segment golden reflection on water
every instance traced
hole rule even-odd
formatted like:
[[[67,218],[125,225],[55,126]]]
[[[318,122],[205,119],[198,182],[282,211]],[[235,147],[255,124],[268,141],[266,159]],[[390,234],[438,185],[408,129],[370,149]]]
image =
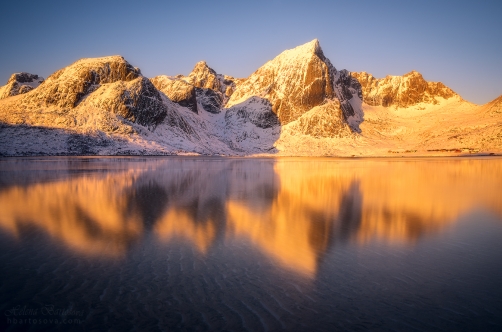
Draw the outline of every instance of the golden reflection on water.
[[[339,242],[364,243],[375,240],[403,244],[412,244],[428,234],[437,233],[455,222],[460,216],[481,208],[489,210],[502,218],[502,201],[498,195],[502,186],[502,159],[429,159],[385,160],[371,159],[353,160],[289,158],[259,160],[253,159],[231,159],[173,158],[144,167],[98,174],[86,172],[70,178],[27,184],[11,184],[0,189],[0,227],[22,241],[25,230],[34,226],[78,252],[91,255],[123,256],[150,231],[159,241],[188,240],[203,256],[219,241],[248,241],[283,267],[306,276],[314,276],[325,253]],[[0,172],[0,180],[12,173]]]
[[[215,237],[216,233],[215,221],[209,220],[204,223],[196,223],[189,212],[174,208],[168,210],[159,220],[155,227],[155,232],[161,240],[167,242],[173,239],[180,238],[185,239],[191,242],[199,252],[205,254]]]
[[[368,168],[360,171],[358,175],[361,180],[361,190],[364,194],[364,202],[362,210],[362,222],[356,238],[361,242],[366,242],[377,237],[392,242],[413,242],[428,233],[437,232],[446,226],[457,221],[460,216],[482,207],[502,217],[502,200],[499,194],[502,183],[502,163],[500,159],[494,160],[467,159],[449,159],[430,162],[399,162],[393,161],[385,163],[373,162],[368,162]]]
[[[119,175],[93,176],[84,176],[60,182],[40,183],[31,185],[27,187],[15,186],[0,191],[0,225],[18,238],[25,227],[31,225],[38,227],[48,233],[51,237],[61,240],[70,247],[84,253],[95,254],[100,254],[104,253],[115,256],[123,255],[129,243],[138,237],[144,230],[138,214],[127,214],[127,201],[120,199],[122,193],[132,185],[137,174],[133,170]]]

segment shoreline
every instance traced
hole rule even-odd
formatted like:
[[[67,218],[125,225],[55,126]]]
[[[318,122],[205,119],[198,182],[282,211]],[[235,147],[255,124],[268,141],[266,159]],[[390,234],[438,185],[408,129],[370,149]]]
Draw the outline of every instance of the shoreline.
[[[465,158],[488,157],[502,157],[502,153],[488,152],[479,152],[481,153],[463,154],[454,154],[450,153],[440,154],[432,154],[428,155],[424,154],[420,154],[392,155],[387,156],[381,155],[354,155],[350,156],[324,155],[280,155],[264,154],[242,155],[219,155],[217,154],[211,155],[191,153],[181,154],[129,154],[107,155],[102,155],[94,154],[90,155],[80,154],[38,154],[16,155],[0,155],[0,159],[21,158],[57,157],[97,158],[148,157],[156,158],[161,157],[187,157],[224,158],[301,158],[325,158],[348,159],[399,159],[404,158],[408,159],[417,158]]]

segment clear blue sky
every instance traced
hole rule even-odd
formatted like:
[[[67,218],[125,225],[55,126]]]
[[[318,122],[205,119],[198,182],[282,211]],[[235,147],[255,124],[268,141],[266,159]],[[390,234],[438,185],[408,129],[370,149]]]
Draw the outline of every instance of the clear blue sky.
[[[2,1],[0,8],[0,84],[4,84],[12,72],[26,71],[46,77],[55,71],[81,58],[121,54],[132,64],[139,67],[145,76],[188,74],[197,61],[204,60],[218,72],[238,77],[246,77],[266,62],[285,50],[318,38],[325,54],[338,69],[369,72],[378,77],[403,74],[413,70],[421,72],[427,80],[443,82],[469,101],[482,105],[502,94],[502,1],[439,1],[315,1],[257,0],[237,1],[156,1],[152,0],[136,1],[80,1],[27,0],[23,1]]]

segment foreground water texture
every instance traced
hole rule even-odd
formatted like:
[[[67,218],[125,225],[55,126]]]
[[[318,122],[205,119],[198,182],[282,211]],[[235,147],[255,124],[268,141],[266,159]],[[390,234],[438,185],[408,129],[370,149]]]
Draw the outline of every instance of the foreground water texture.
[[[134,157],[112,158],[53,157],[0,159],[0,328],[10,330],[78,330],[101,329],[126,330],[306,330],[406,330],[493,331],[502,329],[502,158],[398,159],[269,158],[257,159],[185,157],[147,158]]]

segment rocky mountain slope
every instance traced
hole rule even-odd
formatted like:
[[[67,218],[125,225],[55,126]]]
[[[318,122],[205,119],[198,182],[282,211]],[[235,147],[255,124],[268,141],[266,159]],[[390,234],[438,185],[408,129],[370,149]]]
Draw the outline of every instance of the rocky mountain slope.
[[[428,82],[417,72],[413,71],[403,76],[388,76],[380,80],[365,72],[358,73],[336,69],[322,51],[318,39],[279,54],[247,78],[239,79],[217,73],[203,61],[197,63],[190,75],[144,77],[138,69],[119,56],[88,59],[82,59],[50,75],[45,81],[36,75],[24,73],[13,75],[6,86],[0,88],[0,149],[0,155],[79,154],[184,154],[189,153],[213,155],[332,155],[342,156],[414,154],[429,155],[449,153],[502,152],[502,97],[484,106],[472,105],[441,83]]]
[[[406,107],[422,103],[432,104],[434,105],[438,104],[440,98],[448,99],[459,95],[440,82],[428,82],[423,78],[421,74],[415,71],[412,71],[402,76],[388,76],[382,79],[375,79],[372,75],[365,72],[355,73],[349,73],[362,85],[363,98],[366,104],[373,106],[398,107]]]
[[[44,80],[43,78],[33,74],[23,72],[21,73],[16,73],[12,74],[8,81],[6,85],[0,87],[0,99],[2,99],[20,94],[23,94],[30,91],[40,85]]]
[[[51,127],[60,122],[64,128],[71,126],[71,122],[77,120],[76,110],[81,110],[84,114],[94,109],[98,109],[104,112],[117,115],[128,120],[145,126],[158,124],[167,115],[167,109],[157,89],[151,84],[149,80],[141,75],[139,69],[133,67],[121,57],[114,56],[94,59],[82,59],[69,66],[58,71],[50,76],[44,81],[37,88],[15,98],[8,98],[0,105],[11,124],[42,125]]]
[[[297,119],[304,113],[316,106],[335,97],[332,78],[329,73],[331,69],[322,52],[317,41],[314,41],[284,52],[260,68],[240,84],[230,98],[227,106],[232,106],[243,102],[254,95],[267,99],[271,102],[273,112],[277,115],[282,124],[286,124]]]

